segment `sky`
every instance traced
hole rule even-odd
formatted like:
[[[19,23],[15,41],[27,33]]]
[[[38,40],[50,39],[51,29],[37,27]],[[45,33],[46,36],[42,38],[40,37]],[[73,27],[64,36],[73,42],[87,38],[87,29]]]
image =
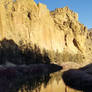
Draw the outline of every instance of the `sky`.
[[[51,11],[56,9],[54,8],[62,8],[66,6],[67,6],[72,10],[75,12],[77,12],[79,16],[79,19],[80,23],[84,24],[84,25],[88,27],[86,28],[92,28],[92,0],[33,0],[37,3],[39,3],[39,2],[47,5],[47,8]]]

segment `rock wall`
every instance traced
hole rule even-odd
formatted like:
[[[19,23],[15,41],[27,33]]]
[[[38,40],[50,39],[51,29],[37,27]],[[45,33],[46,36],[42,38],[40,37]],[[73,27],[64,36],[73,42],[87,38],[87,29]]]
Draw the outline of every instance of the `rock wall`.
[[[86,27],[78,22],[78,14],[71,11],[68,7],[60,8],[56,9],[55,11],[51,11],[51,12],[47,9],[46,5],[40,4],[42,3],[37,4],[33,1],[35,0],[18,0],[14,1],[10,0],[1,0],[0,3],[0,40],[5,39],[3,38],[9,39],[13,39],[18,45],[21,41],[26,44],[32,42],[32,43],[37,45],[41,48],[43,49],[44,48],[48,50],[52,50],[62,52],[66,50],[72,53],[76,53],[80,51],[83,52],[85,52],[85,43],[87,31]]]
[[[89,29],[87,33],[86,46],[85,44],[86,48],[86,53],[85,51],[86,55],[87,60],[85,60],[91,63],[92,59],[92,29]]]

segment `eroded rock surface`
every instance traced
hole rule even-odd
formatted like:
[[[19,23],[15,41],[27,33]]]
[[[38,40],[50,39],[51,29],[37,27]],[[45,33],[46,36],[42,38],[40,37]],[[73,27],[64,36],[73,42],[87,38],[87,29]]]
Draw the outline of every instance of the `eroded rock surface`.
[[[15,2],[11,0],[1,0],[0,3],[0,38],[1,40],[5,38],[8,39],[13,39],[18,45],[21,42],[25,44],[32,42],[33,44],[37,44],[40,48],[44,48],[48,50],[57,50],[60,52],[64,52],[62,51],[66,50],[72,53],[77,53],[78,51],[85,52],[85,41],[87,33],[87,28],[83,25],[78,22],[78,14],[71,11],[68,7],[60,8],[56,9],[55,11],[51,11],[51,12],[47,9],[46,5],[44,5],[40,3],[38,5],[33,1],[35,0],[16,0]]]

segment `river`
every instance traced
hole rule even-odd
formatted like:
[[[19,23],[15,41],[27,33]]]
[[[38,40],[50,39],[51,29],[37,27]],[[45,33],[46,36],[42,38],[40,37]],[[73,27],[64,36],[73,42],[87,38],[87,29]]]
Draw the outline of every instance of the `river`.
[[[38,75],[38,76],[31,75],[31,77],[27,75],[27,76],[25,75],[21,76],[21,75],[14,77],[7,76],[7,79],[5,75],[5,78],[4,76],[0,78],[0,92],[81,92],[70,88],[66,86],[65,85],[62,79],[62,69],[61,71],[54,73],[47,74],[45,75],[40,75],[42,76]]]

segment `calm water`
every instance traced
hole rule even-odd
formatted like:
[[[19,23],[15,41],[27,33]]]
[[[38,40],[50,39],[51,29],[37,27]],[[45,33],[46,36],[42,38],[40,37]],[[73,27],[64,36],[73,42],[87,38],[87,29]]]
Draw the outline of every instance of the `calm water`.
[[[69,88],[65,86],[62,80],[61,75],[62,77],[62,72],[56,72],[58,73],[54,73],[43,75],[39,76],[41,75],[36,76],[34,75],[28,75],[24,74],[26,75],[21,75],[21,74],[15,77],[16,76],[6,76],[8,77],[4,76],[2,77],[1,75],[0,82],[0,92],[80,92]]]

